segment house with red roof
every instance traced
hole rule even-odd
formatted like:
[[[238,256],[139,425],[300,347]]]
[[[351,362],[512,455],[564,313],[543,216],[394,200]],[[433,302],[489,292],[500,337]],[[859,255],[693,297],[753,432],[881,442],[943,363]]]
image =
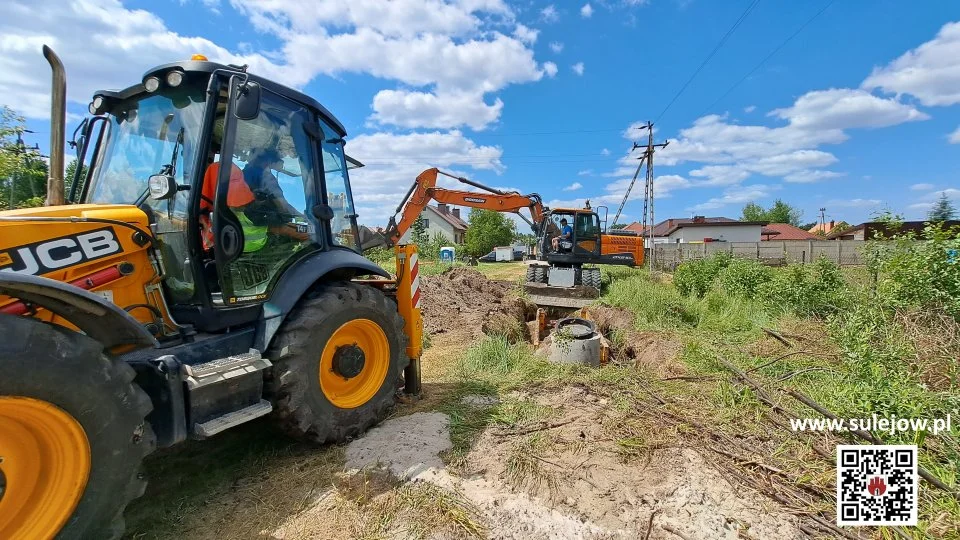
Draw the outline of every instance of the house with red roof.
[[[781,223],[769,223],[762,228],[761,233],[761,241],[786,241],[801,240],[805,241],[814,240],[821,240],[822,237],[789,224]]]

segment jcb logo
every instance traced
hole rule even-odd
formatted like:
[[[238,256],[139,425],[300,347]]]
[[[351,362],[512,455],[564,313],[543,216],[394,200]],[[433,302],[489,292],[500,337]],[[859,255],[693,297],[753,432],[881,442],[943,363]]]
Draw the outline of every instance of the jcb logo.
[[[478,197],[464,196],[464,200],[468,202],[479,203],[485,203],[487,199]]]
[[[122,247],[116,238],[110,227],[75,235],[71,235],[15,247],[0,253],[0,271],[12,272],[33,275],[42,275],[60,269],[122,252]]]

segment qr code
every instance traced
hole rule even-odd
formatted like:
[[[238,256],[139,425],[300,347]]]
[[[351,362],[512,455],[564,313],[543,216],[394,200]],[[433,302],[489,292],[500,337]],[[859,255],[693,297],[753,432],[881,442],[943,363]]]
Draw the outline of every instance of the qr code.
[[[837,450],[837,525],[863,526],[902,525],[915,526],[917,522],[917,445],[838,445]]]

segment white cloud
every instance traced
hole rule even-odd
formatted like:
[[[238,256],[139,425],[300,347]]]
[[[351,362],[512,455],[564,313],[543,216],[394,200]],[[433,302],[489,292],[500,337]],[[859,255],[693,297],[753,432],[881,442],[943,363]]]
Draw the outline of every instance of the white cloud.
[[[555,77],[558,72],[558,66],[553,62],[548,61],[543,64],[543,70],[546,75],[551,78]]]
[[[928,183],[918,183],[910,186],[910,189],[916,191],[928,191],[934,189],[935,185]]]
[[[248,17],[257,29],[274,35],[279,44],[277,49],[245,54],[237,53],[204,38],[179,34],[168,29],[161,18],[144,10],[126,9],[119,0],[80,0],[66,4],[56,0],[12,0],[5,4],[0,30],[0,68],[13,75],[0,80],[0,95],[18,96],[15,106],[29,117],[47,117],[49,72],[39,53],[41,43],[50,44],[62,57],[70,78],[68,99],[72,107],[85,106],[95,89],[125,87],[139,81],[145,68],[201,53],[218,62],[250,65],[250,71],[298,88],[320,75],[336,76],[345,73],[362,73],[403,83],[434,94],[435,101],[454,94],[478,96],[471,105],[471,111],[487,107],[481,118],[496,118],[497,101],[487,104],[482,96],[516,83],[539,81],[546,72],[535,62],[533,52],[522,40],[502,34],[498,29],[514,23],[514,12],[501,0],[357,0],[350,2],[303,3],[292,0],[231,0],[230,5]],[[439,125],[430,114],[422,126]],[[415,122],[409,116],[402,121],[407,125]],[[528,29],[523,38],[530,39],[532,31]],[[251,49],[237,45],[242,52]]]
[[[0,20],[0,70],[8,75],[0,78],[0,95],[11,100],[6,103],[31,118],[49,118],[49,66],[41,55],[41,46],[46,43],[55,50],[64,63],[68,76],[68,102],[74,107],[81,106],[84,113],[94,91],[105,88],[123,88],[139,82],[145,70],[155,65],[187,59],[194,53],[203,53],[214,61],[251,65],[251,70],[266,76],[276,77],[281,74],[276,64],[261,54],[242,55],[233,53],[205,38],[183,36],[169,30],[160,18],[146,11],[125,9],[118,0],[89,0],[65,3],[55,0],[11,0],[4,3],[4,15]]]
[[[880,98],[862,90],[850,89],[830,89],[809,92],[800,97],[791,107],[772,111],[769,115],[788,120],[792,126],[807,129],[824,129],[875,128],[886,127],[912,121],[925,120],[930,117],[908,105],[901,103],[895,99]]]
[[[739,205],[751,202],[768,197],[776,187],[762,184],[756,184],[745,186],[735,186],[727,189],[721,196],[712,198],[702,203],[687,208],[688,211],[697,212],[722,208],[734,204]]]
[[[384,225],[418,174],[427,168],[436,167],[467,177],[473,177],[471,173],[456,170],[465,167],[477,171],[488,171],[499,174],[505,169],[501,161],[503,150],[497,146],[479,146],[457,130],[446,132],[433,132],[406,134],[379,133],[358,136],[350,140],[347,147],[350,155],[365,163],[365,167],[351,171],[351,181],[361,223],[368,225]],[[445,177],[439,177],[441,185],[463,189],[463,185]]]
[[[549,47],[553,52],[558,54],[562,52],[564,48],[564,44],[562,42],[558,42],[554,41],[549,44]]]
[[[581,170],[578,172],[578,176],[589,176],[593,174],[593,170],[591,169],[584,169],[586,170]]]
[[[552,3],[541,10],[540,14],[541,16],[541,20],[547,23],[553,23],[559,21],[559,14],[557,10]]]
[[[585,67],[583,62],[579,62],[572,65],[571,68],[578,76],[583,76]]]
[[[579,182],[575,182],[563,188],[563,191],[575,191],[580,189],[584,186]]]
[[[522,24],[517,24],[513,34],[516,38],[525,43],[532,44],[536,42],[540,30],[532,29]]]
[[[583,18],[589,18],[591,17],[593,13],[593,9],[591,5],[588,3],[582,6],[580,10],[580,13]]]
[[[960,55],[960,22],[951,22],[944,25],[933,39],[906,53],[884,67],[875,68],[871,74],[863,83],[863,87],[869,89],[879,88],[884,91],[899,94],[912,94],[925,106],[944,106],[960,103],[960,62],[956,62]]]
[[[749,114],[750,113],[754,112],[756,110],[756,106],[755,105],[751,105],[744,108],[744,112]]]
[[[960,126],[948,135],[948,141],[952,144],[960,144]]]
[[[709,165],[698,169],[690,171],[689,175],[696,178],[702,178],[706,179],[695,182],[697,186],[726,186],[738,184],[751,175],[748,171],[740,169],[736,167],[725,165]]]
[[[883,201],[876,199],[870,199],[857,198],[853,199],[836,199],[830,200],[825,203],[825,207],[832,208],[840,207],[845,208],[860,208],[877,207],[882,204]]]
[[[600,153],[601,155],[606,156],[610,155],[610,150],[607,148],[603,148]]]
[[[843,177],[846,173],[824,170],[804,170],[785,175],[783,179],[787,182],[796,183],[810,183],[817,182],[824,179]]]
[[[498,120],[504,104],[498,97],[492,105],[485,102],[482,93],[461,92],[429,93],[401,90],[381,90],[374,97],[372,106],[374,113],[370,119],[383,124],[391,124],[408,128],[424,127],[429,128],[452,128],[466,125],[476,130],[481,130],[489,124]]]
[[[231,4],[251,17],[251,21],[261,30],[277,33],[287,30],[297,33],[310,33],[321,27],[344,28],[367,28],[385,36],[410,38],[423,34],[458,36],[473,35],[484,27],[484,21],[481,15],[498,17],[503,22],[513,22],[515,13],[501,0],[487,0],[468,2],[461,2],[441,0],[352,0],[348,2],[304,2],[296,0],[231,0]]]

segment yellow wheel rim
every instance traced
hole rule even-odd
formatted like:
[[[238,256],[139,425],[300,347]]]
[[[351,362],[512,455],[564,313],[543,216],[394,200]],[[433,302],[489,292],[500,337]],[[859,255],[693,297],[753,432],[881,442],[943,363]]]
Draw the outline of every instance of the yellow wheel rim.
[[[319,379],[322,391],[328,400],[337,407],[347,409],[362,406],[375,396],[381,387],[389,370],[390,358],[390,346],[386,335],[381,327],[370,319],[354,319],[343,324],[335,331],[323,349],[320,362]]]
[[[0,396],[0,472],[5,485],[0,496],[0,538],[9,539],[50,538],[57,534],[73,513],[86,487],[91,465],[89,442],[80,424],[70,415],[51,403],[30,398]]]

